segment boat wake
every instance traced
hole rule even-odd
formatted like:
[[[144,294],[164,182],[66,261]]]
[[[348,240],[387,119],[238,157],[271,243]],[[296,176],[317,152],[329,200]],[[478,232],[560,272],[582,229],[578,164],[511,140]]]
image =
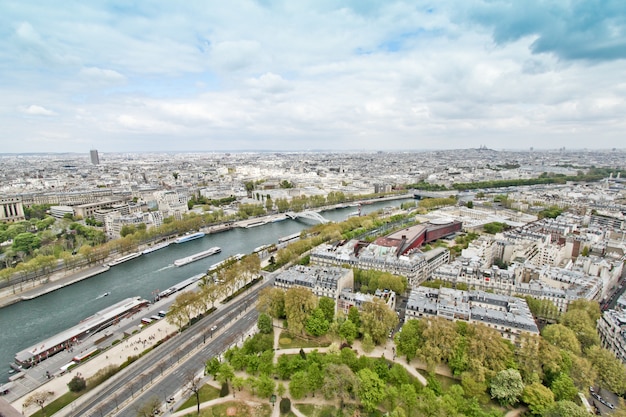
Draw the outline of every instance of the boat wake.
[[[157,270],[156,272],[160,272],[165,270],[170,269],[174,267],[174,264],[168,264],[168,265]]]

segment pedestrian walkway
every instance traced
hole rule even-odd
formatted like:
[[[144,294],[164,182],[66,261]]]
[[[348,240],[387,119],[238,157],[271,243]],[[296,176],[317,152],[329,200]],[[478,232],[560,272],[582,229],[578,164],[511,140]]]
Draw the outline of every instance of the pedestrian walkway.
[[[177,332],[177,328],[169,323],[165,320],[160,320],[140,331],[84,363],[79,365],[63,375],[52,379],[35,390],[11,403],[14,408],[18,410],[23,410],[23,403],[29,396],[36,392],[53,392],[53,395],[48,402],[49,403],[64,394],[68,392],[68,383],[74,376],[78,375],[86,379],[90,378],[100,370],[112,365],[119,366],[131,356],[136,356],[157,343],[167,335],[173,333]],[[25,411],[29,414],[36,411],[37,407],[36,405]]]

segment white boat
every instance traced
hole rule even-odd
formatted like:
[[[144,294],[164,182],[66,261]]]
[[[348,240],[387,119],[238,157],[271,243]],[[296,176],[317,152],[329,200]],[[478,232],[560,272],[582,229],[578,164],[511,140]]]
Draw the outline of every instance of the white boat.
[[[178,244],[187,242],[188,241],[204,237],[206,233],[202,232],[197,232],[195,233],[186,235],[182,237],[177,238],[174,242]]]
[[[130,260],[138,257],[141,256],[141,253],[134,252],[127,255],[123,256],[108,263],[108,265],[112,267],[113,266],[126,262]]]
[[[148,254],[153,252],[164,248],[168,246],[169,246],[170,242],[164,242],[159,244],[158,244],[148,248],[142,251],[142,254]]]
[[[221,247],[213,247],[209,249],[181,259],[174,261],[174,265],[178,267],[191,263],[204,258],[215,254],[221,252]]]

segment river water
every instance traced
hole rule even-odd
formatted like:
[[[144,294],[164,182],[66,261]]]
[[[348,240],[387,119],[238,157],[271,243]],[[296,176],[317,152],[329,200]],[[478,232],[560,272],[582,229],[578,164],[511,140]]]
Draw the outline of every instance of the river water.
[[[16,353],[76,324],[81,320],[123,299],[133,296],[140,296],[146,299],[153,299],[154,293],[165,289],[194,275],[205,272],[213,264],[237,253],[248,254],[261,245],[276,243],[278,238],[296,233],[311,226],[312,222],[288,219],[251,228],[237,228],[180,244],[172,244],[165,248],[112,267],[106,272],[29,301],[23,301],[0,310],[0,364],[7,364],[0,376],[0,383],[6,382],[8,375],[8,364],[12,362]],[[174,260],[208,249],[214,246],[222,247],[220,253],[181,267],[173,267]],[[326,218],[336,222],[345,220],[357,208],[348,207],[320,213]],[[401,203],[408,200],[392,200],[362,206],[362,212],[366,214],[387,206],[399,207]],[[111,293],[105,297],[101,295],[107,292]]]

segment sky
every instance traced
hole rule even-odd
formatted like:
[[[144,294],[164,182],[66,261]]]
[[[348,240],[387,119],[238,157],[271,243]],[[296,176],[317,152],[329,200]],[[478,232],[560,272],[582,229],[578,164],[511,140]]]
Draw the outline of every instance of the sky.
[[[49,152],[117,152],[269,150],[274,151],[383,151],[469,148],[483,146],[495,149],[626,148],[626,2],[622,0],[410,0],[259,0],[199,1],[143,0],[81,1],[5,0],[0,3],[0,153]]]

